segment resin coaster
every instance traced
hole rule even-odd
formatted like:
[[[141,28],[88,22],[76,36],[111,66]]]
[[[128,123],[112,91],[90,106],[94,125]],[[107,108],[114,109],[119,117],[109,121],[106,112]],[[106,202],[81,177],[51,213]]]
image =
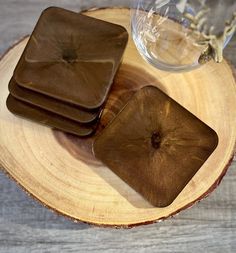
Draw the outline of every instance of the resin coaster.
[[[83,137],[90,135],[93,133],[96,127],[96,124],[92,125],[90,125],[80,124],[72,120],[63,117],[53,113],[47,111],[36,107],[21,101],[15,98],[11,95],[9,95],[6,104],[9,111],[16,115],[23,117],[41,124],[67,132],[78,136]]]
[[[112,82],[120,63],[128,40],[128,32],[121,26],[89,17],[59,8],[52,7],[45,10],[42,14],[32,34],[24,52],[15,70],[14,75],[17,83],[21,86],[38,92],[44,94],[62,101],[67,102],[89,109],[94,109],[100,107],[104,102],[110,89]]]
[[[218,138],[215,132],[192,114],[160,90],[151,86],[147,86],[137,92],[130,101],[110,124],[103,131],[97,138],[94,143],[94,155],[134,189],[155,206],[160,207],[164,207],[170,205],[208,158],[215,149],[218,143]]]
[[[36,106],[59,115],[72,120],[76,121],[80,123],[90,123],[98,119],[101,110],[95,110],[91,111],[87,110],[83,110],[83,109],[67,103],[64,103],[60,101],[30,90],[21,87],[15,82],[13,78],[12,78],[9,84],[9,90],[11,95],[20,100]]]

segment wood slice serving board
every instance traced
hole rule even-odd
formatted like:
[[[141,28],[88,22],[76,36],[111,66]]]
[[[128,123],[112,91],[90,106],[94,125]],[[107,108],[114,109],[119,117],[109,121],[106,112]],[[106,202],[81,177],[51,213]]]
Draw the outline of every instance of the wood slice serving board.
[[[177,74],[165,72],[156,69],[144,61],[138,53],[130,36],[128,45],[123,62],[118,74],[101,120],[100,129],[104,127],[119,110],[126,100],[138,89],[143,86],[150,85],[157,86],[215,130],[219,138],[219,144],[216,150],[170,206],[163,208],[154,208],[107,168],[94,158],[91,151],[91,147],[94,137],[87,139],[81,139],[39,125],[17,117],[8,112],[5,103],[8,92],[8,83],[19,58],[27,42],[28,37],[21,41],[9,50],[2,58],[0,64],[0,163],[7,173],[28,192],[35,198],[39,200],[45,205],[58,212],[73,219],[104,226],[130,227],[135,225],[146,224],[169,217],[190,206],[210,193],[218,185],[225,173],[233,156],[236,137],[236,85],[232,69],[225,60],[222,64],[210,63],[192,72]],[[108,9],[94,10],[84,14],[125,26],[129,31],[129,9]]]

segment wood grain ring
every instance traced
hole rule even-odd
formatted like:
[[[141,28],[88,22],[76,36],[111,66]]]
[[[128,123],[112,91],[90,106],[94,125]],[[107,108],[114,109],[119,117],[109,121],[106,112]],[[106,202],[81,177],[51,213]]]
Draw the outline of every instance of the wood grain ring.
[[[13,116],[7,110],[5,106],[5,100],[8,92],[7,85],[16,64],[26,44],[26,39],[13,46],[1,59],[0,64],[1,93],[0,130],[0,161],[7,174],[11,177],[33,197],[49,208],[74,220],[102,226],[108,226],[128,228],[138,225],[147,224],[170,217],[187,208],[205,197],[217,187],[225,174],[233,158],[236,138],[236,92],[235,79],[230,65],[225,61],[220,65],[210,63],[200,69],[185,74],[176,74],[159,71],[143,61],[130,38],[128,47],[124,57],[124,63],[116,79],[114,87],[122,87],[124,93],[117,90],[119,96],[114,96],[109,102],[115,102],[111,108],[118,110],[117,103],[121,106],[123,99],[122,94],[127,94],[127,89],[132,91],[141,86],[149,84],[156,85],[162,89],[169,95],[209,125],[218,133],[220,142],[217,149],[178,197],[173,204],[166,208],[154,208],[150,205],[112,173],[109,169],[98,164],[90,163],[91,158],[85,158],[87,153],[81,158],[80,145],[76,145],[77,141],[63,134]],[[86,14],[94,17],[121,24],[129,29],[129,10],[112,8],[91,11]],[[106,109],[108,117],[103,116],[101,128],[112,118],[112,109],[108,109],[109,101]],[[88,150],[89,145],[85,144]]]

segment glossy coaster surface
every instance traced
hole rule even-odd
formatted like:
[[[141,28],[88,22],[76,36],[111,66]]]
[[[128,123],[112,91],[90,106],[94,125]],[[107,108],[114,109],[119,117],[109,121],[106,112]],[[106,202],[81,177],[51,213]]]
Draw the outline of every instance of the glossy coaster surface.
[[[99,116],[101,110],[85,110],[79,107],[75,106],[71,104],[65,103],[56,99],[49,97],[37,92],[35,92],[31,90],[20,87],[14,80],[14,78],[12,78],[10,82],[8,87],[11,94],[11,95],[20,100],[36,106],[64,117],[75,121],[80,123],[84,123],[86,124],[96,120]]]
[[[63,101],[67,102],[89,109],[94,109],[100,107],[104,102],[109,91],[115,75],[120,64],[128,39],[128,32],[123,27],[59,8],[52,7],[45,10],[42,14],[34,30],[23,54],[15,70],[15,78],[17,83],[24,87],[47,95]]]
[[[93,133],[96,127],[96,124],[92,125],[87,125],[81,124],[58,115],[47,111],[27,103],[21,101],[15,98],[11,95],[9,95],[7,101],[7,106],[8,110],[14,114],[41,124],[44,125],[54,128],[82,137],[90,135]]]
[[[141,89],[134,95],[130,101],[112,122],[103,131],[94,142],[94,150],[95,156],[132,187],[146,198],[149,202],[158,207],[164,207],[170,205],[199,169],[215,149],[218,142],[218,138],[215,132],[205,124],[156,87],[148,86]]]

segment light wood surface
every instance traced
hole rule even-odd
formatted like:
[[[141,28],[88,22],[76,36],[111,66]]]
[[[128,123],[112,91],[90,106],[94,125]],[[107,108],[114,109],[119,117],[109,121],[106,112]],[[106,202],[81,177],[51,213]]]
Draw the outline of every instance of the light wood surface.
[[[5,102],[7,95],[7,84],[11,77],[14,68],[26,44],[27,38],[15,46],[2,59],[0,65],[1,87],[2,94],[1,99],[0,150],[1,148],[0,159],[2,165],[11,176],[31,194],[45,205],[60,213],[75,219],[99,225],[107,225],[127,227],[151,222],[164,219],[191,205],[214,189],[224,174],[233,156],[236,137],[235,127],[236,121],[236,87],[231,67],[225,62],[220,65],[211,63],[195,71],[182,74],[175,74],[159,71],[143,61],[130,38],[121,69],[116,82],[121,86],[127,80],[132,83],[132,78],[137,78],[134,89],[143,85],[143,81],[136,77],[134,73],[142,73],[146,78],[146,85],[156,85],[164,90],[169,95],[215,130],[219,138],[219,145],[212,155],[172,204],[165,208],[154,208],[116,176],[107,168],[100,165],[91,163],[90,158],[84,159],[75,156],[76,152],[81,154],[74,146],[78,144],[84,146],[87,140],[74,140],[61,133],[53,134],[52,130],[11,115],[6,109]],[[129,29],[129,9],[103,9],[86,13],[91,16],[122,25]],[[109,113],[116,99],[109,99],[103,118]]]
[[[13,181],[0,171],[0,252],[8,253],[57,252],[149,252],[205,252],[236,252],[236,242],[235,238],[236,230],[236,164],[234,160],[227,173],[219,187],[208,197],[193,207],[172,218],[160,223],[137,227],[133,229],[125,230],[98,228],[82,223],[74,223],[62,216],[52,212],[30,197]],[[130,0],[90,0],[86,1],[78,0],[9,0],[0,0],[0,55],[18,39],[31,32],[40,13],[44,8],[54,5],[64,7],[76,11],[97,6],[129,5]],[[236,48],[236,35],[225,49],[225,56],[236,66],[235,52]]]

